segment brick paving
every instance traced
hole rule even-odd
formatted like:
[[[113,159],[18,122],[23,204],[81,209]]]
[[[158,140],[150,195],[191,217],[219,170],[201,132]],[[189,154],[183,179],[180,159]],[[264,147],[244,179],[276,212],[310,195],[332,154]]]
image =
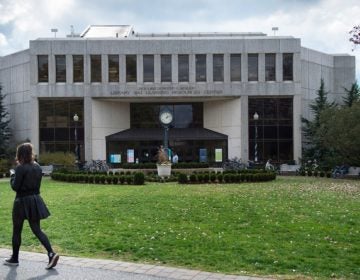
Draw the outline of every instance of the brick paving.
[[[118,261],[98,259],[83,258],[60,256],[59,263],[62,267],[57,268],[57,273],[61,276],[61,269],[64,266],[96,269],[98,274],[102,271],[115,271],[127,273],[131,273],[133,275],[141,275],[152,277],[156,277],[164,279],[195,280],[217,280],[221,279],[236,280],[256,280],[271,279],[269,278],[263,278],[246,276],[230,275],[193,270],[155,265],[134,263]],[[48,259],[46,254],[21,251],[20,254],[20,267],[22,260],[34,262],[46,264]],[[7,249],[0,249],[0,261],[3,262],[3,260],[11,255],[11,250]],[[23,279],[27,279],[25,274]],[[76,278],[79,279],[87,279],[85,278]],[[68,279],[66,278],[59,278],[62,279]]]

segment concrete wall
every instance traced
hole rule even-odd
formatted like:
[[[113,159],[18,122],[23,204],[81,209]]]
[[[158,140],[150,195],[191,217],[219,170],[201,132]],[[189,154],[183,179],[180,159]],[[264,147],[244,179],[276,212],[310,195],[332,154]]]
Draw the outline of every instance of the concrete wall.
[[[92,119],[91,117],[92,135],[91,140],[85,142],[85,146],[92,146],[92,155],[86,155],[86,160],[96,159],[105,160],[106,158],[106,146],[105,137],[114,133],[130,128],[130,104],[128,103],[109,101],[99,100],[93,99],[92,102]]]

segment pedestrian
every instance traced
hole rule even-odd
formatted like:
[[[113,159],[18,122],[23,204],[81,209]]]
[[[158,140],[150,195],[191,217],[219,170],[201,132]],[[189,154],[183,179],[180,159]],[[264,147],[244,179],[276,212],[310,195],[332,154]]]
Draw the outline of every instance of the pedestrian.
[[[10,182],[12,189],[16,192],[16,196],[13,205],[12,217],[13,223],[12,248],[13,252],[11,258],[5,260],[4,264],[11,266],[19,266],[19,253],[21,242],[21,235],[24,221],[27,220],[33,233],[47,250],[49,261],[45,269],[50,269],[56,266],[60,256],[54,252],[47,236],[41,229],[40,224],[40,220],[49,217],[50,213],[40,194],[40,188],[42,176],[42,171],[38,163],[34,161],[33,147],[31,143],[23,143],[17,147],[16,158],[17,165],[11,176]]]
[[[178,157],[177,153],[174,152],[174,154],[172,160],[173,163],[178,163]]]

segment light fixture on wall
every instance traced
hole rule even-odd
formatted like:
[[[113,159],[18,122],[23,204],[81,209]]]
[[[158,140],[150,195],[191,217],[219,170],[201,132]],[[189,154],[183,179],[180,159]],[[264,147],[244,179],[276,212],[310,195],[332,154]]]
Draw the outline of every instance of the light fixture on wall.
[[[254,154],[254,160],[256,164],[258,161],[258,150],[257,145],[258,131],[257,124],[259,117],[258,113],[256,111],[253,116],[253,117],[255,124],[255,137]]]

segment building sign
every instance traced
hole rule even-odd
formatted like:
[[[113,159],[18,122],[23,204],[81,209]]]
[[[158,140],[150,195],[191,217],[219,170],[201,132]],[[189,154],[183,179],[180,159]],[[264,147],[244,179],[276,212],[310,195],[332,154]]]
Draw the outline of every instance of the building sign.
[[[134,163],[134,150],[132,149],[128,149],[127,152],[127,162],[130,163]]]
[[[215,148],[215,162],[221,162],[223,161],[222,150],[221,148],[217,148],[216,150]]]
[[[165,96],[182,96],[191,95],[189,96],[196,95],[221,95],[224,93],[223,89],[199,89],[193,86],[162,86],[164,87],[156,86],[143,86],[132,89],[122,90],[114,90],[110,91],[110,95],[125,96],[147,96],[151,95],[160,96],[164,95]]]
[[[121,154],[110,154],[110,163],[121,163]]]
[[[207,162],[207,149],[199,149],[199,156],[200,162]]]

